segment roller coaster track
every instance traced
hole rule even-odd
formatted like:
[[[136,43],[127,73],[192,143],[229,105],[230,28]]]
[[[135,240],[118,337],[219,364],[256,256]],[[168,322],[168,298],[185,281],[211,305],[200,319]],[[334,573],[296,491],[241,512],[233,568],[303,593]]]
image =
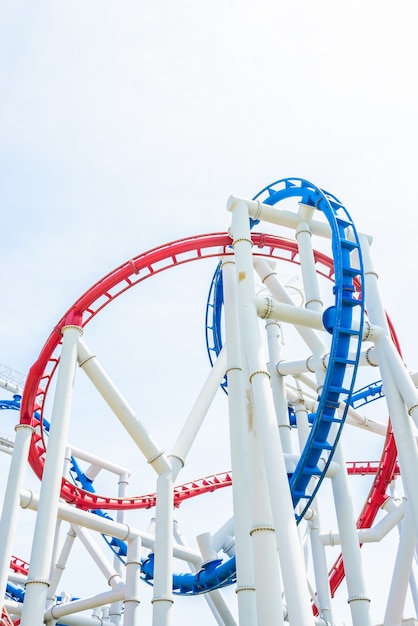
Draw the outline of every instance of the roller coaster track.
[[[374,521],[381,506],[385,500],[387,489],[390,483],[399,470],[397,462],[397,450],[390,420],[388,420],[388,428],[378,470],[357,522],[357,528],[361,529],[370,528]],[[331,593],[333,596],[344,578],[344,564],[342,554],[340,554],[333,565],[329,572],[329,581]],[[400,355],[402,355],[399,341],[391,320],[387,317],[389,327],[392,339]]]
[[[21,414],[21,423],[30,424],[34,429],[29,455],[29,462],[36,475],[41,479],[44,465],[46,448],[43,424],[45,401],[51,382],[59,362],[59,350],[62,339],[61,330],[67,324],[79,324],[84,328],[101,310],[126,291],[144,280],[165,270],[188,262],[231,254],[231,237],[225,233],[215,233],[180,240],[149,251],[130,260],[107,275],[82,296],[75,303],[59,321],[50,335],[37,360],[29,372],[22,399]],[[324,448],[332,448],[331,442],[326,439],[331,423],[343,424],[343,418],[334,418],[335,406],[331,406],[331,401],[345,391],[333,377],[337,371],[339,381],[348,359],[337,353],[342,347],[346,348],[348,344],[347,330],[359,333],[345,325],[338,334],[339,341],[334,341],[333,349],[337,366],[332,377],[328,377],[327,394],[322,393],[321,401],[323,421],[317,421],[312,431],[315,435],[311,440],[299,470],[300,481],[293,480],[294,490],[307,483],[315,470],[313,461],[318,458]],[[144,506],[142,495],[123,498],[104,496],[87,491],[63,478],[61,498],[86,510],[100,509],[115,510],[123,508],[133,509]],[[252,237],[256,255],[298,263],[298,251],[295,242],[273,235],[253,232]],[[337,310],[344,308],[349,317],[351,308],[360,305],[360,301],[352,299],[352,290],[343,288],[336,295]],[[332,280],[335,271],[333,262],[324,254],[315,252],[315,261],[318,273]],[[353,281],[353,275],[358,271],[350,267],[343,271],[342,263],[337,263],[339,279],[347,274],[347,279]],[[343,228],[340,217],[339,227]],[[321,447],[316,447],[318,440]],[[33,416],[39,414],[39,419]]]
[[[313,253],[317,273],[335,282],[335,303],[324,315],[324,322],[332,336],[330,363],[334,365],[328,369],[325,384],[321,394],[310,437],[291,480],[291,487],[294,504],[304,501],[303,511],[297,516],[299,521],[317,492],[327,467],[319,473],[317,464],[324,451],[328,453],[328,465],[344,424],[345,414],[336,416],[336,409],[342,399],[348,407],[352,395],[361,341],[361,330],[364,311],[361,261],[358,239],[353,222],[344,207],[335,197],[300,179],[286,179],[267,187],[255,197],[264,204],[273,206],[285,198],[297,195],[302,203],[322,211],[332,230],[333,260],[318,252]],[[84,326],[117,297],[146,279],[166,269],[197,260],[231,254],[231,239],[227,233],[214,233],[179,240],[147,252],[128,261],[99,281],[72,306],[56,325],[29,374],[22,400],[21,422],[32,425],[34,429],[30,451],[30,465],[41,479],[45,460],[44,417],[45,399],[58,364],[62,328],[70,323]],[[115,498],[99,495],[63,479],[61,497],[85,510],[150,508],[155,502],[152,495]],[[372,498],[366,503],[358,524],[371,523],[372,513],[385,493],[388,482],[396,471],[396,451],[390,431],[379,467],[353,465],[351,473],[372,473],[377,471]],[[252,233],[254,254],[299,264],[297,245],[292,241],[279,237],[262,233]],[[226,474],[219,482],[203,479],[175,489],[176,506],[186,499],[230,484],[230,475]],[[330,574],[331,588],[335,589],[344,575],[340,561]],[[219,337],[214,334],[213,346],[208,344],[208,350],[217,354],[220,348]],[[217,315],[215,306],[212,322],[207,315],[207,328],[217,328]],[[360,330],[353,325],[353,309],[360,311]],[[349,343],[356,343],[356,358],[349,357]],[[234,578],[229,561],[225,566],[231,570],[225,573],[225,580]],[[313,476],[317,478],[315,491],[307,491]],[[215,587],[223,583],[219,581],[220,566],[216,566]],[[348,365],[352,373],[350,383],[344,381]],[[178,588],[186,593],[190,591],[188,581],[186,587],[179,583]],[[214,588],[209,582],[207,587],[199,585],[199,592]],[[219,283],[215,281],[215,285],[219,294]],[[149,569],[144,575],[152,577]],[[33,418],[38,411],[40,419]]]
[[[290,479],[290,485],[294,507],[303,501],[301,509],[296,516],[298,522],[302,519],[321,485],[341,433],[354,387],[361,346],[364,315],[364,294],[362,260],[358,236],[354,225],[346,209],[336,197],[302,179],[283,179],[266,187],[252,199],[265,205],[275,206],[283,200],[296,197],[300,204],[317,209],[325,215],[331,229],[332,237],[333,260],[327,259],[329,277],[334,279],[335,304],[324,312],[324,326],[332,335],[329,362],[325,380],[320,394],[309,437],[296,468]],[[222,309],[221,268],[219,264],[212,281],[209,294],[206,316],[206,340],[210,359],[213,364],[213,353],[219,354],[222,344],[220,315]],[[341,399],[345,401],[346,407],[342,415],[335,413]],[[360,328],[354,328],[353,313],[357,308]],[[325,454],[327,461],[323,470],[318,469],[318,461]],[[350,343],[354,342],[355,357],[350,356]],[[316,477],[315,486],[311,489],[312,477]],[[297,246],[292,261],[297,262]],[[256,225],[258,220],[253,220],[251,224]],[[228,383],[224,380],[223,389]]]

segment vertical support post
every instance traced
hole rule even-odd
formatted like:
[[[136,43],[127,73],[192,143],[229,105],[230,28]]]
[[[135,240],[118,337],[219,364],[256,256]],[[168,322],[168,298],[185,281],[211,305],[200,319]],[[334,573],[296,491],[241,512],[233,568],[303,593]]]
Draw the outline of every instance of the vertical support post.
[[[247,459],[248,437],[248,420],[243,373],[240,330],[238,317],[237,298],[235,283],[235,263],[227,258],[222,265],[224,293],[225,328],[227,359],[228,395],[230,432],[231,461],[233,480],[232,488],[233,492],[235,543],[237,571],[237,589],[239,622],[240,626],[257,626],[257,618],[254,575],[254,564],[252,556],[252,546],[250,534],[251,520],[250,500],[248,485],[248,465]]]
[[[319,538],[320,530],[320,526],[319,513],[316,499],[315,498],[310,507],[312,517],[309,521],[309,528],[315,578],[317,590],[318,603],[319,613],[322,618],[333,623],[331,608],[331,596],[328,581],[328,572],[324,546]],[[308,411],[301,397],[295,404],[295,410],[300,450],[303,450],[309,435]],[[312,483],[316,478],[311,479]]]
[[[281,357],[281,352],[279,342],[279,338],[281,330],[278,322],[274,320],[266,320],[266,327],[269,356],[268,370],[270,374],[273,397],[281,442],[284,453],[292,454],[291,429],[289,421],[288,405],[285,386],[284,377],[277,372],[276,365]]]
[[[328,571],[324,545],[322,543],[320,539],[320,521],[318,508],[316,498],[310,506],[312,517],[309,521],[309,528],[315,578],[317,590],[319,616],[333,624],[331,607],[331,597],[328,580]],[[308,412],[301,397],[295,404],[295,410],[300,450],[302,451],[309,436]],[[310,480],[316,480],[316,477]]]
[[[141,562],[140,558],[141,546],[141,537],[136,537],[128,542],[126,568],[126,580],[125,597],[123,601],[124,607],[124,626],[139,626],[140,622],[140,613],[139,609],[140,599],[140,580]]]
[[[254,557],[258,623],[261,626],[284,626],[283,595],[282,579],[277,548],[277,541],[270,503],[268,484],[259,438],[255,428],[251,427],[249,438],[248,454],[249,458],[250,474],[249,478],[250,484],[251,507],[253,512],[251,534]],[[254,423],[254,417],[252,405],[249,407],[250,423]]]
[[[402,473],[402,478],[413,515],[416,532],[418,536],[418,493],[416,489],[416,477],[418,473],[418,451],[411,420],[408,415],[406,408],[399,386],[399,369],[397,359],[393,360],[394,372],[392,368],[392,358],[389,362],[387,355],[387,345],[390,340],[390,335],[386,315],[381,300],[377,282],[378,276],[373,267],[370,252],[369,241],[361,235],[360,239],[365,272],[365,282],[366,306],[371,323],[383,327],[384,333],[375,341],[375,353],[378,361],[395,439]],[[398,376],[398,383],[395,377],[396,372]]]
[[[323,303],[320,297],[320,293],[315,265],[310,228],[306,222],[300,222],[296,230],[296,236],[300,257],[303,282],[306,299],[306,308],[311,310],[322,311]]]
[[[20,494],[27,464],[30,441],[33,430],[31,426],[24,424],[20,424],[15,427],[16,433],[14,447],[3,505],[3,509],[0,524],[0,537],[2,537],[0,544],[0,598],[4,598],[7,584],[12,548],[15,532],[18,514],[20,507]]]
[[[112,624],[119,625],[121,621],[122,611],[122,602],[116,602],[111,605],[110,610],[109,617]],[[126,495],[128,482],[128,473],[125,473],[119,476],[118,487],[118,497],[122,498]],[[115,553],[114,560],[114,566],[116,571],[122,576],[122,570],[123,566],[119,557]],[[118,509],[116,517],[116,521],[121,524],[125,523],[126,514],[124,509]],[[127,575],[128,569],[126,569],[126,577]]]
[[[169,473],[158,476],[157,483],[156,511],[155,540],[154,579],[154,589],[152,601],[153,607],[153,617],[152,622],[153,626],[168,626],[171,622],[172,607],[174,602],[172,593],[173,559],[173,536],[172,532],[173,524],[173,486],[171,475]]]
[[[22,611],[21,626],[42,626],[44,621],[44,614],[49,583],[49,577],[54,538],[55,525],[58,515],[58,507],[65,455],[68,430],[70,418],[75,371],[77,363],[77,346],[82,331],[81,327],[73,325],[63,326],[62,332],[63,336],[62,347],[50,427],[49,437],[40,495],[38,511],[36,519],[25,598]]]
[[[54,544],[51,559],[50,573],[48,579],[50,582],[47,595],[47,608],[52,605],[55,601],[54,595],[51,591],[52,582],[54,573],[56,570],[56,565],[58,550],[58,546],[60,538],[61,530],[61,520],[57,519],[56,523],[55,532]],[[67,474],[64,466],[63,476]]]
[[[334,455],[334,461],[338,464],[339,468],[332,479],[332,485],[342,550],[348,592],[349,596],[348,601],[352,616],[353,626],[371,626],[370,609],[370,599],[367,594],[362,565],[358,535],[354,510],[349,490],[346,466],[340,445],[337,445]]]
[[[312,626],[313,619],[302,551],[294,515],[293,506],[274,408],[269,377],[263,353],[255,301],[255,289],[253,271],[252,244],[250,233],[248,208],[244,201],[238,201],[230,207],[232,214],[232,226],[238,285],[238,296],[242,334],[249,371],[249,379],[254,401],[255,427],[259,437],[265,466],[277,544],[281,563],[286,567],[286,575],[284,585],[290,621],[299,626]]]
[[[394,567],[384,620],[384,626],[395,626],[402,622],[403,613],[411,570],[414,553],[416,546],[416,535],[411,511],[408,505],[402,527],[399,545]]]
[[[320,518],[317,506],[315,500],[311,507],[312,509],[313,517],[309,522],[310,537],[314,572],[317,590],[317,595],[319,614],[327,623],[334,624],[331,596],[328,579],[328,571],[325,548],[320,538]]]
[[[216,622],[220,626],[237,626],[236,621],[231,612],[229,607],[224,598],[220,590],[214,590],[207,593],[203,594],[205,600]],[[186,547],[187,543],[179,528],[176,520],[174,520],[173,527],[173,535],[175,542]],[[195,572],[197,568],[193,565],[189,564],[191,571]]]

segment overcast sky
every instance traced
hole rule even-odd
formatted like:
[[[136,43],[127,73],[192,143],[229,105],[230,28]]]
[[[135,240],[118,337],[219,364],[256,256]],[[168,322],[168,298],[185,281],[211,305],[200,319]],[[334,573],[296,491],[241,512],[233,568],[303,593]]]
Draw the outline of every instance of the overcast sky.
[[[251,197],[267,184],[288,176],[303,177],[332,192],[345,204],[358,229],[374,235],[372,251],[386,307],[398,331],[408,368],[417,371],[417,239],[418,93],[416,63],[418,53],[416,2],[308,0],[243,0],[149,1],[69,0],[41,1],[2,0],[0,12],[0,188],[2,296],[0,311],[0,362],[26,374],[59,317],[90,285],[117,265],[149,248],[188,235],[227,229],[230,222],[225,207],[229,194]],[[205,300],[196,314],[188,307],[197,290],[194,276],[186,277],[180,290],[170,295],[155,315],[168,327],[177,316],[203,329]],[[203,269],[198,292],[207,293],[212,268]],[[217,464],[211,471],[227,470]]]

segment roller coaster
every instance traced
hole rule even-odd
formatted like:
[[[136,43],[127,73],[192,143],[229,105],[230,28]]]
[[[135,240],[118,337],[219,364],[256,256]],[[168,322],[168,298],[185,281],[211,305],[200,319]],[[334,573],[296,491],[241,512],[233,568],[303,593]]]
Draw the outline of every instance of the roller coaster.
[[[383,626],[417,624],[418,596],[414,577],[418,520],[416,428],[418,424],[418,375],[405,367],[395,329],[382,303],[371,253],[372,237],[357,230],[346,208],[336,196],[303,179],[287,178],[267,186],[251,200],[232,196],[226,205],[232,221],[228,232],[197,235],[168,243],[133,257],[100,279],[67,310],[53,329],[27,376],[18,380],[0,368],[0,384],[5,396],[0,409],[20,416],[12,439],[0,437],[0,450],[10,453],[10,465],[0,524],[1,583],[4,600],[1,623],[26,626],[112,624],[165,626],[196,621],[176,617],[177,605],[199,595],[209,607],[198,620],[223,626],[345,626],[377,626],[376,615]],[[161,427],[140,416],[123,394],[117,367],[109,374],[89,344],[101,330],[104,343],[113,335],[105,325],[113,305],[126,322],[137,314],[133,305],[151,309],[154,303],[141,299],[141,287],[169,274],[171,280],[187,267],[213,267],[205,306],[204,337],[210,365],[200,388],[192,390],[193,400],[182,423],[166,424],[174,440],[163,446]],[[193,457],[214,405],[222,417],[222,439],[228,443],[230,465],[199,478],[188,479],[188,460]],[[114,433],[100,422],[121,458],[108,459],[96,437],[82,436],[82,445],[70,443],[76,428],[89,417],[83,413],[90,395],[98,397],[115,423]],[[57,591],[76,544],[100,573],[100,591],[87,595],[78,590]],[[393,536],[397,544],[377,592],[369,589],[381,573],[367,565],[367,552],[372,544],[380,546],[382,555]],[[14,555],[18,519],[36,511],[30,555],[25,560]],[[197,533],[187,540],[173,513],[191,500],[199,503],[192,514]],[[364,439],[380,443],[380,458],[354,458]],[[172,374],[165,359],[155,375],[162,395],[169,387]],[[226,517],[218,527],[212,528],[214,499],[222,492]],[[130,494],[128,459],[133,463],[140,495]],[[25,487],[27,463],[38,480],[39,493]],[[140,396],[133,394],[134,406],[140,407],[148,385],[139,381]],[[356,491],[360,478],[365,498],[359,508]],[[195,316],[193,296],[187,304],[188,316]],[[124,349],[128,355],[136,340],[133,333]],[[324,520],[335,524],[335,530],[325,530]],[[140,354],[144,372],[149,355]],[[185,415],[179,388],[180,415]],[[125,438],[135,452],[129,457]],[[145,603],[143,588],[152,591]],[[146,531],[139,527],[148,515]],[[341,597],[349,612],[341,611]],[[141,490],[152,481],[154,489]],[[62,526],[70,529],[63,539]],[[77,562],[81,578],[84,565]]]

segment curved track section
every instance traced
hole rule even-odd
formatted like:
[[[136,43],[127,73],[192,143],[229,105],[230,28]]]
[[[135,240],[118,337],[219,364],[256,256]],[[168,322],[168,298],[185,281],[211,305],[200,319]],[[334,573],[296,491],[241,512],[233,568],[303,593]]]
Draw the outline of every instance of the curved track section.
[[[364,312],[364,285],[361,253],[357,232],[347,210],[335,196],[302,179],[282,179],[265,188],[253,198],[260,203],[274,207],[284,200],[296,197],[301,205],[314,208],[324,214],[331,229],[332,237],[333,260],[328,259],[328,266],[333,274],[335,302],[324,314],[324,326],[332,335],[329,363],[324,384],[318,399],[318,407],[312,421],[312,428],[299,462],[290,480],[291,491],[295,508],[302,500],[302,510],[297,513],[298,522],[302,519],[318,490],[331,460],[343,426],[347,410],[353,392],[361,347]],[[213,353],[218,355],[222,346],[221,329],[222,291],[222,273],[219,265],[210,288],[206,317],[206,339],[210,359],[213,364]],[[342,415],[336,416],[336,410],[341,400],[346,401],[346,408]],[[318,462],[324,452],[328,461],[321,472],[318,468]],[[317,478],[315,488],[311,491],[308,487],[313,476]],[[354,327],[354,310],[357,310],[358,327]],[[355,356],[350,356],[350,347]],[[258,220],[252,220],[252,224],[256,224]],[[224,380],[223,387],[228,385]]]
[[[272,206],[284,198],[298,195],[301,203],[319,210],[326,215],[332,231],[334,260],[330,261],[323,255],[315,255],[326,266],[326,275],[334,274],[334,305],[327,313],[325,324],[332,336],[329,366],[308,441],[298,464],[291,478],[291,488],[294,506],[303,500],[303,507],[298,516],[299,521],[317,492],[329,463],[344,422],[345,414],[337,416],[336,410],[342,397],[348,402],[352,394],[361,342],[361,331],[353,327],[353,309],[359,309],[360,329],[363,321],[362,277],[361,256],[354,226],[346,210],[336,198],[304,181],[296,180],[280,182],[263,190],[257,197],[263,199],[264,193],[268,194],[267,203]],[[83,327],[100,311],[117,297],[150,276],[183,263],[221,254],[230,254],[231,238],[221,233],[174,242],[130,260],[106,276],[81,297],[61,319],[47,341],[38,360],[30,370],[22,401],[21,423],[30,423],[35,430],[30,450],[30,463],[36,474],[41,478],[46,450],[43,428],[45,399],[59,361],[59,348],[61,341],[61,330],[65,325],[76,324]],[[141,508],[150,504],[144,497],[112,498],[95,494],[85,483],[82,488],[64,479],[61,494],[66,501],[86,510]],[[185,575],[179,583],[174,582],[174,587],[185,593],[216,588],[234,579],[235,565],[232,558],[227,564],[216,564],[198,575]],[[254,234],[252,239],[264,256],[274,257],[277,249],[290,260],[297,263],[298,249],[294,242],[264,234]],[[328,459],[324,469],[318,471],[318,461],[325,451]],[[348,385],[345,381],[347,366],[351,367],[352,375]],[[354,360],[348,356],[354,339],[356,343]],[[314,489],[308,490],[313,475],[317,478]],[[41,415],[39,420],[33,417],[37,411]],[[150,570],[144,576],[152,578]]]
[[[29,424],[34,428],[29,455],[30,464],[36,475],[41,479],[45,460],[46,446],[45,433],[46,429],[45,402],[52,380],[58,366],[61,341],[61,330],[65,325],[78,324],[84,328],[101,310],[126,291],[158,273],[185,263],[197,260],[232,254],[230,236],[225,233],[217,233],[177,241],[162,247],[154,249],[130,260],[99,281],[74,304],[60,320],[48,339],[38,359],[30,370],[23,393],[20,423]],[[148,496],[110,497],[101,495],[63,478],[60,497],[84,510],[112,510],[148,508],[152,505]],[[207,591],[234,582],[235,560],[232,556],[227,562],[194,574],[185,574],[177,581],[175,576],[173,587],[184,594]],[[295,260],[299,254],[295,242],[273,235],[253,233],[252,239],[258,255],[274,259]],[[316,259],[321,275],[328,276],[334,272],[334,266],[324,254],[316,253]],[[146,578],[151,579],[153,566],[152,560],[144,568]],[[317,470],[305,470],[303,476],[305,482]],[[307,455],[308,461],[318,456],[318,448],[312,453]],[[117,541],[116,551],[123,550]]]
[[[46,445],[43,426],[45,402],[51,382],[59,362],[59,352],[62,339],[61,330],[65,325],[76,323],[84,328],[96,315],[114,300],[129,289],[156,274],[181,264],[202,259],[232,254],[230,236],[225,233],[216,233],[176,241],[133,258],[107,275],[76,301],[58,323],[49,337],[34,365],[30,369],[23,394],[20,421],[34,428],[29,457],[30,464],[36,475],[41,479],[45,459]],[[306,494],[301,491],[316,471],[316,461],[324,448],[331,449],[335,443],[327,440],[331,424],[336,423],[342,427],[343,420],[334,417],[336,399],[340,394],[353,391],[340,386],[348,358],[339,354],[348,346],[348,330],[358,335],[358,331],[348,328],[349,322],[347,318],[345,325],[334,335],[339,337],[333,344],[336,367],[333,371],[333,377],[328,377],[327,394],[320,399],[322,420],[317,420],[310,443],[293,483],[295,498],[299,499]],[[90,492],[63,479],[61,497],[83,509],[105,509],[109,510],[141,508],[147,506],[141,495],[123,498],[103,496]],[[295,242],[273,235],[253,232],[252,239],[257,255],[297,263],[298,251]],[[335,264],[324,254],[317,252],[315,256],[318,272],[325,277],[334,278],[336,283],[344,275],[342,262]],[[336,297],[337,320],[341,309],[349,319],[352,307],[361,306],[361,300],[352,300],[353,291],[345,288],[337,290]],[[351,286],[359,272],[350,267]],[[39,420],[33,416],[39,412]],[[348,298],[350,309],[346,309]],[[332,399],[334,405],[327,406]]]
[[[349,412],[384,396],[381,380],[355,391],[355,381],[360,359],[365,321],[363,270],[359,239],[349,214],[336,197],[301,179],[284,179],[266,187],[254,199],[252,208],[248,202],[252,227],[267,220],[268,209],[282,211],[281,204],[295,198],[301,209],[295,220],[303,215],[324,233],[330,233],[332,257],[312,248],[312,265],[314,273],[329,287],[326,300],[333,303],[322,316],[322,325],[312,326],[321,333],[320,343],[330,349],[321,353],[323,372],[309,368],[309,357],[299,361],[300,372],[288,374],[297,378],[301,372],[299,390],[305,383],[308,390],[302,392],[308,436],[299,438],[299,456],[287,451],[291,469],[288,473],[296,518],[300,523],[317,493],[330,463]],[[189,262],[233,255],[233,241],[228,233],[214,233],[179,240],[134,257],[104,277],[75,302],[56,325],[29,374],[21,403],[21,422],[34,428],[29,456],[31,466],[40,480],[43,475],[49,432],[47,400],[54,390],[53,382],[60,362],[63,327],[74,325],[84,327],[100,312],[122,294],[143,281],[164,271]],[[71,457],[70,478],[62,481],[61,498],[78,508],[108,517],[104,511],[152,508],[156,505],[156,494],[116,497],[96,494],[92,482],[80,468],[76,458]],[[354,462],[346,466],[349,474],[375,475],[374,483],[357,522],[357,529],[371,526],[383,501],[390,481],[399,473],[394,437],[389,423],[381,462]],[[212,556],[197,572],[173,575],[172,585],[175,595],[197,595],[219,589],[236,581],[235,557],[225,560]],[[304,258],[298,243],[279,235],[251,232],[252,254],[272,262],[278,261],[300,266],[303,274]],[[223,288],[221,271],[219,266],[211,283],[206,315],[206,339],[210,359],[213,365],[223,347],[222,330]],[[174,487],[174,505],[178,506],[186,499],[231,485],[233,476],[229,472],[211,476]],[[332,595],[344,577],[344,564],[340,555],[328,575]],[[153,552],[141,562],[142,578],[154,586],[154,556]],[[106,535],[106,540],[120,560],[126,560],[127,544]],[[0,409],[17,409],[21,399],[15,396],[13,400],[0,402]],[[298,384],[292,382],[286,390],[288,397],[297,395]],[[274,361],[295,367],[298,361]],[[22,573],[28,564],[15,563]],[[383,425],[379,424],[375,432],[384,433]],[[158,570],[156,565],[155,584],[157,589]],[[227,378],[221,385],[227,392]],[[290,506],[288,519],[292,520],[293,512]],[[327,567],[322,578],[327,581]],[[397,342],[392,328],[392,341]],[[312,357],[319,359],[319,351]],[[298,223],[288,221],[296,228]]]

